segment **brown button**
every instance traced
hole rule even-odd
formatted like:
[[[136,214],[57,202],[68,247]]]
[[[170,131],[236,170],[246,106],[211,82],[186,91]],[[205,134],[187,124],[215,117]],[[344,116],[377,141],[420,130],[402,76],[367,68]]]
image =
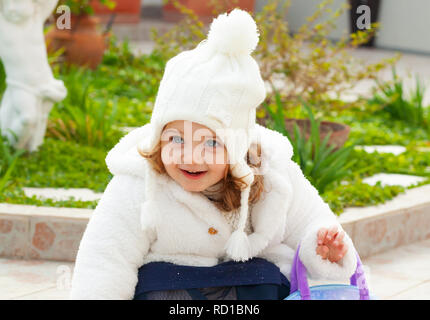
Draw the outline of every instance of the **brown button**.
[[[218,231],[212,227],[211,226],[208,230],[208,233],[212,235],[219,233],[218,232]]]

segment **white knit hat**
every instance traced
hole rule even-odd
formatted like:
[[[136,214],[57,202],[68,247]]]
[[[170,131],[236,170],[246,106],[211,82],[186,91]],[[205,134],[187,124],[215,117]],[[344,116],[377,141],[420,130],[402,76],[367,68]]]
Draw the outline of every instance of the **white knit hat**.
[[[226,252],[234,261],[250,259],[251,251],[248,238],[244,230],[248,215],[248,202],[251,184],[254,180],[254,174],[246,160],[246,155],[256,131],[256,109],[266,98],[266,88],[257,63],[251,56],[259,41],[259,34],[255,21],[248,12],[235,8],[229,14],[223,13],[212,21],[207,39],[201,42],[192,50],[183,51],[168,61],[160,84],[151,119],[151,136],[139,145],[141,151],[151,151],[160,141],[162,130],[167,123],[177,120],[187,120],[201,124],[214,131],[223,142],[227,150],[231,167],[231,175],[244,178],[248,186],[241,193],[241,202],[239,223],[226,245]],[[146,193],[147,197],[143,210],[147,210],[152,196],[154,173],[147,165]]]

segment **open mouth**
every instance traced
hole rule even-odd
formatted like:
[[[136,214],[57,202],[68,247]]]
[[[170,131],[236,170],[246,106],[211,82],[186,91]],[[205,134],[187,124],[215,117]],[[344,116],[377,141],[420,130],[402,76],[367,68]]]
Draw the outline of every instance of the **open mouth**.
[[[197,177],[195,178],[203,176],[207,171],[198,171],[194,172],[181,169],[181,170],[186,176],[191,177]]]

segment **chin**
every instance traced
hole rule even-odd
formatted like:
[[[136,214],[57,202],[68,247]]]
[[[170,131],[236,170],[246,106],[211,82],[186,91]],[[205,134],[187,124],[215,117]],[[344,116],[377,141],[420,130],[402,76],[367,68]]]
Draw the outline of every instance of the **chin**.
[[[188,188],[183,186],[183,187],[186,191],[193,192],[200,192],[206,189],[204,188],[188,187]]]
[[[205,188],[204,186],[193,185],[192,183],[183,183],[185,184],[181,184],[182,188],[187,191],[190,192],[200,192],[206,189]]]

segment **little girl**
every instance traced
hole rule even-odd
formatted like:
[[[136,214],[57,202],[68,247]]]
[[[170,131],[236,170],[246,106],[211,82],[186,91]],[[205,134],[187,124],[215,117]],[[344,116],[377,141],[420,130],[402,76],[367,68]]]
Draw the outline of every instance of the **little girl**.
[[[93,213],[81,242],[76,260],[71,293],[71,299],[282,299],[288,295],[291,266],[296,247],[300,244],[300,258],[312,279],[346,280],[354,273],[357,262],[352,242],[318,192],[304,176],[299,166],[291,160],[293,152],[290,141],[279,133],[255,123],[256,109],[266,98],[265,85],[256,62],[250,55],[258,44],[259,35],[255,21],[246,11],[235,9],[228,14],[221,14],[212,22],[207,38],[194,49],[182,52],[168,61],[160,85],[150,123],[130,132],[107,154],[106,163],[113,177]]]

